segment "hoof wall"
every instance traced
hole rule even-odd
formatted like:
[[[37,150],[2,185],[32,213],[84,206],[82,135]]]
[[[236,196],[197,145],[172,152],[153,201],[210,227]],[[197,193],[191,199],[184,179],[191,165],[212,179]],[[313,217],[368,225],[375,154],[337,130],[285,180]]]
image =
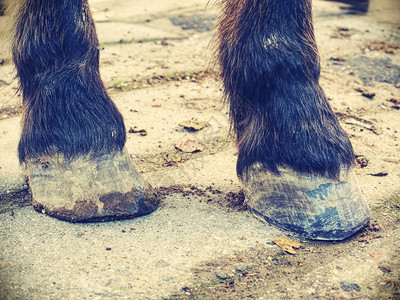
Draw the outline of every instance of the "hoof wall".
[[[106,155],[92,159],[83,157],[68,161],[60,157],[48,157],[27,161],[26,167],[29,183],[33,197],[33,206],[35,210],[59,219],[71,222],[88,222],[103,221],[132,218],[150,213],[156,209],[158,202],[157,198],[153,190],[137,171],[133,165],[127,152],[123,151],[112,155]]]
[[[308,239],[325,240],[342,240],[349,237],[367,225],[370,219],[370,211],[361,193],[353,170],[343,170],[338,181],[319,176],[299,174],[290,170],[280,170],[280,175],[272,174],[260,165],[253,165],[243,178],[246,201],[250,211],[272,224],[287,231],[294,232]]]

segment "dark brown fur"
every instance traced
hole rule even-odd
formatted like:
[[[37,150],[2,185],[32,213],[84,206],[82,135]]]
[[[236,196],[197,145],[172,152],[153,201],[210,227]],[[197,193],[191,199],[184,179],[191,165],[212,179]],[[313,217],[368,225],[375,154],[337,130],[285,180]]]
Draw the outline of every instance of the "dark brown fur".
[[[239,149],[237,169],[241,177],[252,164],[260,163],[273,172],[278,173],[279,167],[287,167],[299,172],[337,177],[341,169],[351,167],[354,159],[353,149],[347,136],[339,124],[327,101],[319,82],[320,69],[319,58],[313,30],[311,11],[311,0],[222,0],[223,11],[219,25],[219,50],[218,55],[226,98],[230,105],[230,116]],[[21,86],[24,108],[23,131],[19,145],[20,161],[59,154],[72,159],[80,154],[95,156],[122,150],[125,143],[125,129],[121,115],[107,94],[99,74],[99,57],[98,42],[92,17],[86,0],[16,0],[12,5],[14,16],[13,56]]]
[[[238,175],[242,176],[253,163],[260,163],[274,173],[278,173],[279,167],[287,167],[302,173],[317,174],[334,178],[338,176],[341,169],[352,166],[354,159],[353,149],[347,136],[340,126],[319,84],[320,62],[313,30],[310,0],[224,0],[223,11],[219,26],[219,60],[221,67],[221,74],[225,88],[225,96],[230,105],[230,116],[233,130],[236,135],[239,151],[237,167]]]
[[[93,20],[86,0],[19,0],[10,3],[10,9],[14,23],[12,48],[13,58],[17,71],[23,96],[24,115],[23,120],[23,130],[18,149],[21,162],[43,156],[49,156],[61,154],[67,159],[82,155],[96,156],[122,150],[125,143],[125,128],[122,117],[109,97],[101,80],[99,70],[99,46]]]

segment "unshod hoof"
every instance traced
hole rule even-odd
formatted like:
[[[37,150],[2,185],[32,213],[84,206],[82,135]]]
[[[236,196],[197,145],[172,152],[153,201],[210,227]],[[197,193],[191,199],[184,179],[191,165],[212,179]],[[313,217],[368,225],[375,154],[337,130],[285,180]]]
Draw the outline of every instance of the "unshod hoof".
[[[370,219],[370,211],[362,195],[355,177],[353,170],[342,170],[339,180],[334,180],[320,176],[300,174],[287,169],[280,170],[280,175],[273,174],[257,163],[251,167],[243,178],[243,182],[247,204],[251,211],[268,222],[287,231],[291,231],[309,239],[326,240],[341,240],[349,237],[368,224]]]
[[[131,218],[142,215],[149,214],[157,208],[157,199],[153,190],[137,171],[130,160],[128,152],[124,151],[115,154],[105,155],[96,158],[82,157],[69,161],[65,160],[61,157],[46,157],[28,161],[25,165],[28,175],[29,184],[33,197],[33,206],[36,211],[45,213],[55,218],[71,222],[83,222],[102,221]]]

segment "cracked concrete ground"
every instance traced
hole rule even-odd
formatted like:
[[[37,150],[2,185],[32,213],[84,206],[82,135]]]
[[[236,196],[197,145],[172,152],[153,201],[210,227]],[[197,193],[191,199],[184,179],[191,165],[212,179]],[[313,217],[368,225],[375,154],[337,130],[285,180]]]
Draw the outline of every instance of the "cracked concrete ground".
[[[335,112],[352,141],[357,157],[357,176],[362,190],[373,212],[373,221],[368,228],[350,239],[340,243],[325,243],[309,241],[293,236],[288,237],[304,244],[295,255],[288,255],[270,240],[289,235],[257,220],[243,208],[239,183],[235,173],[236,149],[228,130],[227,110],[221,101],[221,84],[216,75],[217,70],[213,62],[213,30],[219,6],[206,0],[174,1],[92,0],[91,4],[101,45],[101,74],[111,96],[124,116],[127,129],[146,130],[147,136],[129,132],[127,146],[133,160],[146,179],[164,194],[160,208],[149,216],[117,222],[86,224],[68,224],[37,213],[29,205],[30,195],[25,176],[20,171],[16,152],[20,127],[21,102],[5,37],[7,17],[0,17],[0,198],[0,299],[110,299],[211,298],[303,299],[318,298],[353,299],[398,299],[400,275],[400,160],[399,139],[400,75],[400,25],[399,21],[400,5],[396,0],[372,1],[368,15],[349,15],[335,2],[314,1],[314,20],[322,66],[321,83]],[[203,151],[191,154],[176,151],[173,144],[187,134],[192,135],[204,146]],[[187,131],[177,124],[193,118],[209,122],[209,126],[195,133]]]

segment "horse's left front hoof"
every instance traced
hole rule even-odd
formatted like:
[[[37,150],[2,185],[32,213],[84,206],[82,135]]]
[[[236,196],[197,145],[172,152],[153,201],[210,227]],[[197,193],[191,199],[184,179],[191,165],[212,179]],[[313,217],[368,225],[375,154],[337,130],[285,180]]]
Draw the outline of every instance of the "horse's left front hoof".
[[[362,195],[355,177],[353,170],[342,170],[339,180],[334,180],[321,176],[300,174],[288,169],[280,170],[280,175],[273,174],[258,164],[250,167],[248,171],[243,177],[243,181],[247,205],[252,212],[272,224],[285,230],[296,233],[306,238],[320,240],[342,240],[351,236],[369,223],[370,217],[370,211]]]

